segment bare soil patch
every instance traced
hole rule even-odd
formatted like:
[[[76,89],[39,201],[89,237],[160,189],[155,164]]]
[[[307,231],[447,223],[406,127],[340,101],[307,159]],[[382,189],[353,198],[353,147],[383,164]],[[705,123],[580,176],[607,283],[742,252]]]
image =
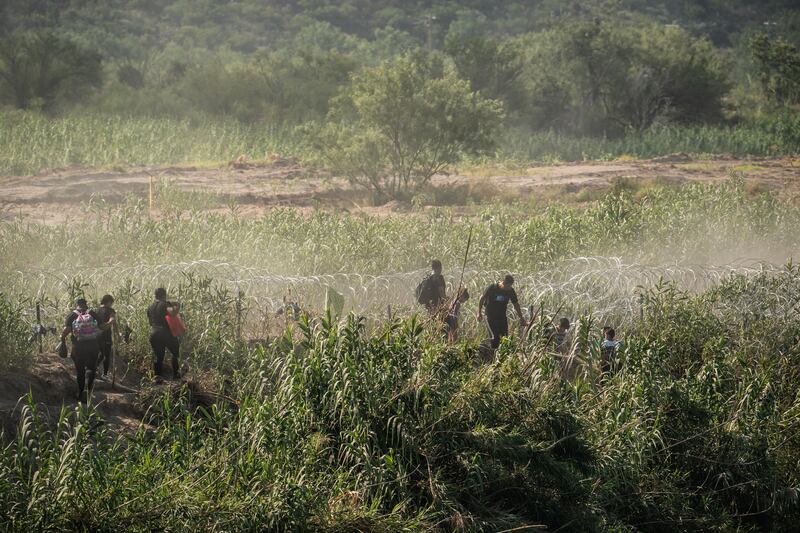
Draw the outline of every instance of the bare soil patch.
[[[181,190],[209,193],[215,200],[217,210],[234,203],[242,216],[257,216],[270,209],[283,206],[302,208],[314,207],[356,209],[379,214],[399,212],[391,206],[369,207],[368,195],[353,188],[346,180],[305,168],[290,158],[265,163],[229,166],[224,168],[170,167],[143,167],[121,170],[82,168],[59,169],[37,175],[0,178],[0,216],[7,219],[19,216],[46,223],[58,223],[77,214],[76,207],[92,198],[115,204],[132,195],[146,200],[150,180],[168,179]],[[697,181],[722,181],[737,172],[765,189],[783,191],[793,196],[800,192],[800,161],[793,159],[724,159],[693,160],[683,153],[651,160],[536,165],[511,171],[496,169],[470,170],[433,177],[433,187],[472,187],[487,191],[498,191],[507,196],[554,198],[564,193],[607,189],[617,178],[674,184]]]
[[[0,436],[4,431],[7,437],[14,434],[24,405],[24,397],[29,394],[40,413],[45,414],[52,422],[56,421],[62,408],[71,411],[78,406],[74,362],[69,358],[61,359],[54,353],[47,353],[37,357],[32,367],[24,370],[7,370],[0,373]],[[103,422],[115,430],[133,432],[139,427],[142,412],[137,406],[137,381],[132,374],[124,377],[120,376],[115,388],[109,381],[96,380],[93,393],[93,401]]]

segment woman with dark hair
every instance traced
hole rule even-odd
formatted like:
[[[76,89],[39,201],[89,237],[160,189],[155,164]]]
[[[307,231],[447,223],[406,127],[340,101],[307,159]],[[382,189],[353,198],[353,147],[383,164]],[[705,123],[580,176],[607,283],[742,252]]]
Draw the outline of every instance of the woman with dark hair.
[[[111,328],[109,327],[101,332],[99,338],[100,360],[103,364],[103,371],[98,379],[105,380],[109,370],[112,356],[112,349],[113,345]],[[113,296],[106,294],[101,298],[100,305],[96,312],[98,322],[101,327],[109,322],[110,318],[116,316],[116,313],[112,306],[114,302]]]
[[[160,287],[154,290],[155,301],[147,308],[147,315],[151,330],[149,339],[154,353],[154,372],[156,377],[160,376],[166,350],[169,349],[172,356],[172,365],[173,379],[180,379],[179,364],[179,339],[172,334],[167,321],[167,315],[177,316],[179,311],[179,303],[167,301],[167,294],[166,289]]]
[[[83,403],[87,403],[87,389],[90,394],[93,388],[100,347],[99,338],[103,330],[110,328],[115,319],[112,315],[102,327],[98,322],[97,312],[88,309],[86,298],[78,298],[75,303],[75,308],[66,318],[64,327],[61,334],[61,342],[65,343],[67,334],[71,335],[72,347],[71,355],[76,368],[76,376],[78,387],[78,400]]]

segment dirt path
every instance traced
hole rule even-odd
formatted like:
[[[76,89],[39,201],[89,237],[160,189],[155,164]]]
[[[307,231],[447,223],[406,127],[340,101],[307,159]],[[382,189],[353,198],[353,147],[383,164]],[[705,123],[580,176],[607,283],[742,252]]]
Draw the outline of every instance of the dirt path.
[[[73,411],[78,404],[76,397],[77,387],[75,380],[75,369],[71,359],[62,359],[53,353],[47,353],[37,357],[32,367],[26,370],[8,370],[0,374],[0,432],[4,429],[7,435],[14,434],[23,407],[19,400],[30,393],[38,410],[46,414],[52,422],[57,420],[62,407],[69,411]],[[136,406],[135,380],[131,377],[113,389],[110,381],[96,379],[93,394],[93,401],[101,418],[111,428],[119,431],[134,432],[139,426],[142,413]]]
[[[119,203],[130,195],[147,199],[150,176],[156,180],[167,179],[181,190],[205,192],[211,209],[221,209],[234,202],[241,214],[255,216],[277,206],[310,207],[330,207],[349,203],[363,205],[363,194],[353,190],[345,180],[310,171],[292,160],[278,160],[271,163],[248,165],[244,168],[144,167],[121,171],[80,168],[63,169],[32,176],[0,178],[0,216],[7,219],[18,216],[47,223],[58,223],[67,218],[77,205],[93,197],[109,203]],[[542,193],[576,192],[585,189],[604,189],[618,178],[679,184],[684,182],[722,180],[737,172],[771,190],[800,191],[800,161],[788,159],[734,160],[730,159],[693,160],[681,154],[647,161],[627,161],[565,164],[536,166],[508,171],[496,168],[476,169],[455,174],[435,176],[434,186],[492,187],[506,194],[528,195]]]

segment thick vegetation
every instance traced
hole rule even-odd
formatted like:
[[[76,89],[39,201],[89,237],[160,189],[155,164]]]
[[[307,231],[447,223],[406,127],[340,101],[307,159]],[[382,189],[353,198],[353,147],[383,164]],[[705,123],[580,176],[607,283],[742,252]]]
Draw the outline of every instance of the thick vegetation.
[[[32,407],[22,419],[16,437],[0,451],[0,519],[13,530],[122,528],[235,530],[252,528],[398,531],[428,529],[496,530],[538,524],[551,528],[642,530],[689,529],[787,529],[797,520],[798,403],[796,382],[798,318],[785,312],[782,294],[800,294],[800,273],[792,267],[773,277],[733,278],[706,294],[690,298],[668,287],[647,293],[643,317],[626,332],[619,373],[602,381],[597,377],[597,339],[589,321],[575,339],[585,375],[572,382],[561,381],[558,361],[539,340],[537,329],[527,342],[506,342],[492,361],[484,364],[472,343],[449,347],[428,336],[416,321],[396,322],[370,336],[359,321],[304,323],[274,342],[229,353],[238,403],[197,409],[188,392],[156,397],[146,419],[153,425],[125,438],[105,432],[88,410],[65,411],[54,428],[42,423]],[[745,321],[738,303],[745,301],[760,312]]]
[[[439,256],[451,270],[461,263],[471,227],[475,242],[482,243],[471,251],[469,266],[474,269],[531,272],[577,256],[618,256],[643,264],[679,263],[718,264],[757,251],[759,256],[781,261],[800,245],[796,229],[800,224],[800,210],[768,193],[750,195],[740,177],[719,185],[654,186],[632,196],[621,182],[619,190],[586,207],[554,205],[544,208],[523,203],[495,204],[475,208],[476,219],[462,218],[444,207],[395,217],[337,214],[322,210],[307,215],[290,209],[275,209],[256,219],[239,216],[234,205],[226,216],[202,210],[209,207],[227,207],[212,195],[182,192],[165,181],[157,189],[155,207],[159,216],[151,216],[145,203],[135,197],[120,208],[97,202],[84,207],[73,219],[90,219],[102,229],[102,240],[93,232],[74,232],[69,223],[53,227],[20,220],[0,223],[0,244],[16,253],[4,259],[3,271],[42,269],[60,272],[64,264],[79,268],[171,264],[211,258],[244,266],[264,268],[277,275],[319,275],[339,272],[373,274],[410,271],[426,267],[430,257]],[[100,265],[86,250],[92,249],[105,258]]]
[[[153,165],[295,155],[372,188],[378,196],[411,198],[412,213],[385,218],[276,209],[254,220],[207,192],[183,192],[158,180],[152,213],[140,198],[78,206],[65,225],[49,226],[7,217],[0,224],[0,370],[33,365],[32,308],[41,303],[45,326],[58,325],[76,298],[113,294],[126,338],[120,357],[141,373],[142,425],[123,434],[108,429],[93,406],[64,407],[55,421],[28,397],[16,429],[0,439],[0,530],[132,530],[517,531],[540,528],[556,531],[792,530],[800,518],[800,343],[800,271],[790,258],[800,245],[800,208],[769,193],[750,192],[736,174],[723,184],[637,188],[620,179],[609,194],[581,209],[535,202],[488,203],[458,211],[421,208],[431,175],[461,161],[643,158],[678,151],[770,156],[799,153],[797,10],[790,0],[437,1],[118,1],[10,0],[0,6],[0,175],[24,174],[62,165]],[[437,322],[413,314],[413,289],[433,256],[443,260],[451,293],[471,238],[464,282],[474,295],[505,272],[513,272],[531,328],[507,338],[492,355],[474,318],[477,295],[463,307],[461,342],[447,345]],[[181,343],[186,382],[167,387],[149,383],[150,351],[144,310],[155,286],[167,286],[189,328]],[[612,374],[600,375],[600,327],[613,324],[622,340]],[[573,318],[570,359],[553,353],[553,320]],[[340,317],[323,308],[328,291],[338,291],[351,315]]]
[[[418,191],[436,174],[460,160],[463,155],[490,151],[502,117],[502,108],[498,102],[485,99],[470,91],[468,82],[461,80],[439,60],[417,55],[400,58],[396,63],[368,70],[354,79],[352,86],[336,111],[347,125],[332,123],[317,133],[317,124],[311,124],[310,128],[325,162],[329,163],[332,171],[346,176],[354,183],[372,190],[384,198],[394,198]],[[349,122],[346,115],[354,115]]]
[[[216,165],[226,164],[242,154],[252,160],[267,160],[273,154],[295,154],[310,162],[332,165],[313,146],[320,146],[318,137],[311,142],[304,134],[307,130],[267,124],[248,124],[233,120],[202,119],[197,121],[168,118],[127,117],[99,114],[71,114],[54,120],[39,114],[14,112],[0,115],[0,175],[23,175],[75,165],[126,168],[133,165],[207,164]],[[538,161],[549,162],[590,160],[611,160],[622,157],[648,158],[678,152],[704,155],[726,153],[737,157],[794,155],[800,152],[800,114],[787,114],[776,119],[762,120],[747,126],[729,127],[695,126],[688,127],[670,126],[656,128],[618,138],[579,137],[552,131],[521,136],[507,129],[495,137],[496,156],[466,156],[466,163],[496,161],[506,163]],[[338,162],[347,171],[347,160]],[[330,139],[329,149],[337,145]],[[341,132],[332,127],[337,135]]]
[[[35,154],[19,152],[12,143],[0,153],[0,173],[26,173],[66,163],[129,163],[218,159],[242,154],[258,159],[276,143],[250,131],[295,132],[283,155],[305,156],[309,139],[326,152],[332,168],[373,189],[378,197],[408,196],[426,182],[430,173],[475,152],[501,157],[563,159],[625,155],[644,157],[680,151],[767,155],[795,153],[800,142],[793,114],[798,95],[796,10],[780,0],[754,10],[750,3],[683,2],[680,8],[659,3],[619,2],[510,2],[497,7],[484,2],[403,4],[386,0],[336,4],[283,2],[267,6],[244,0],[220,8],[191,6],[182,1],[162,3],[127,1],[103,8],[78,2],[12,2],[4,4],[5,16],[0,24],[0,105],[65,116],[67,121],[89,119],[118,125],[122,139],[107,144],[113,155],[84,148],[98,146],[95,128],[69,128],[70,139],[34,144]],[[158,117],[159,125],[136,146],[147,157],[128,157],[124,140],[142,128],[143,117]],[[244,140],[208,150],[207,132],[243,129]],[[163,128],[165,117],[177,121],[176,131]],[[184,120],[192,124],[192,132],[183,140]],[[178,137],[174,150],[152,149],[154,145],[168,146]],[[38,132],[21,129],[18,134],[25,140]]]
[[[155,206],[167,216],[155,222],[135,200],[123,208],[85,207],[105,237],[21,222],[2,222],[1,246],[16,252],[3,263],[2,292],[43,302],[46,321],[56,321],[77,295],[115,294],[118,311],[133,334],[122,355],[140,369],[148,368],[147,326],[142,311],[153,285],[164,283],[182,303],[189,332],[183,343],[190,377],[220,389],[224,402],[200,407],[190,389],[142,391],[148,425],[125,437],[107,431],[91,410],[67,409],[54,425],[46,423],[32,405],[0,452],[0,522],[11,530],[137,528],[386,530],[459,529],[495,531],[533,524],[582,530],[786,529],[797,520],[798,447],[797,342],[800,326],[794,309],[800,300],[800,272],[793,266],[724,277],[701,293],[682,294],[680,285],[646,280],[623,296],[637,303],[624,314],[595,313],[604,303],[563,292],[556,301],[540,299],[529,335],[504,342],[494,358],[487,358],[473,329],[461,344],[446,346],[437,329],[417,319],[332,319],[317,308],[288,329],[273,317],[277,298],[259,300],[254,291],[279,283],[279,292],[291,287],[291,279],[259,277],[243,284],[234,263],[271,270],[315,274],[323,286],[335,278],[324,273],[417,269],[435,252],[451,269],[461,255],[469,228],[446,212],[377,219],[318,213],[306,217],[280,210],[254,222],[231,215],[205,215],[193,209],[208,198],[181,195],[162,184]],[[724,185],[653,189],[635,199],[622,189],[585,211],[554,206],[534,215],[524,206],[492,206],[474,220],[475,247],[469,268],[515,270],[524,295],[526,276],[580,254],[623,255],[646,262],[713,262],[725,252],[763,242],[759,252],[785,258],[797,245],[798,209],[767,195],[749,196],[738,179]],[[567,379],[548,341],[555,313],[575,317],[574,350],[578,377]],[[3,366],[25,364],[18,305],[3,297]],[[618,373],[605,379],[598,375],[599,329],[608,319],[622,325]],[[175,278],[166,264],[211,256],[230,262],[215,278],[196,276],[179,264]],[[370,295],[384,308],[396,294],[388,283]],[[95,253],[114,263],[97,269]],[[615,283],[596,275],[589,285]],[[669,266],[656,271],[670,278]]]

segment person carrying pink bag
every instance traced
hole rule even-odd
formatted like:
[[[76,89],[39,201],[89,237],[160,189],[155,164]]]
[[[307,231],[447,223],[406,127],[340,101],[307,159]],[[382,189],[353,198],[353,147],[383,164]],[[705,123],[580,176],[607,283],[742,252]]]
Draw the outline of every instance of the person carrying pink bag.
[[[157,378],[161,375],[163,361],[167,348],[172,356],[172,379],[180,379],[179,362],[180,337],[186,329],[179,315],[180,306],[178,302],[168,302],[166,289],[160,287],[155,289],[154,293],[155,301],[147,308],[147,315],[151,330],[149,339],[154,353],[154,373]]]

